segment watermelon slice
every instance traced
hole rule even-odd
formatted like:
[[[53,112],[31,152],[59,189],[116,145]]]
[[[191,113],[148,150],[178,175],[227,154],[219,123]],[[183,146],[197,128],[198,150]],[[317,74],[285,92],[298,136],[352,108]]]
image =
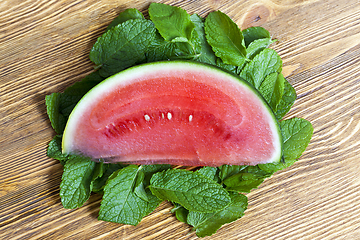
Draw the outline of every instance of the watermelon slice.
[[[70,115],[64,132],[62,145],[63,153],[84,155],[90,157],[96,161],[133,163],[138,164],[150,164],[161,163],[190,166],[219,166],[224,164],[235,165],[253,165],[280,161],[282,153],[282,140],[278,124],[272,111],[260,94],[251,86],[239,77],[215,67],[195,62],[175,61],[151,63],[135,66],[110,77],[99,84],[87,93],[79,102]]]

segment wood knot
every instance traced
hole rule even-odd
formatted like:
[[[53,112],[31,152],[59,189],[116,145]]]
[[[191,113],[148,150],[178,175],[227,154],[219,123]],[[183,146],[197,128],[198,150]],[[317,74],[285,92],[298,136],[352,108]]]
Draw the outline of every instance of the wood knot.
[[[271,9],[263,5],[255,5],[257,6],[252,6],[252,7],[246,14],[242,25],[242,29],[244,29],[255,26],[259,26],[265,23],[269,18],[271,14]]]

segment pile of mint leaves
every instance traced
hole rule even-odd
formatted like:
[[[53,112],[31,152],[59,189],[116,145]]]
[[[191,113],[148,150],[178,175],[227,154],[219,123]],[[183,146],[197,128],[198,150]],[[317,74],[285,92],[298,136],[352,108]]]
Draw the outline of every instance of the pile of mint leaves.
[[[235,23],[225,14],[219,11],[212,12],[204,19],[196,14],[190,15],[183,9],[165,4],[151,3],[148,11],[149,19],[145,18],[141,12],[135,9],[128,9],[122,12],[110,24],[103,35],[99,37],[90,52],[90,60],[96,64],[95,71],[61,93],[56,93],[46,96],[47,111],[52,126],[57,134],[49,144],[47,155],[60,161],[64,166],[60,191],[61,202],[65,208],[74,209],[82,206],[93,192],[103,195],[99,215],[99,220],[136,225],[147,215],[156,209],[162,201],[167,200],[175,206],[171,211],[176,215],[177,219],[192,226],[198,237],[210,236],[216,232],[222,225],[236,220],[243,216],[248,204],[247,197],[242,193],[247,193],[256,188],[266,179],[276,172],[292,165],[302,155],[310,141],[313,131],[311,123],[301,118],[282,120],[293,104],[297,96],[295,90],[282,74],[282,60],[275,50],[268,48],[274,41],[267,30],[261,27],[252,27],[241,31]],[[62,135],[68,118],[72,110],[81,98],[91,89],[106,78],[125,69],[139,64],[165,60],[181,60],[196,61],[216,66],[242,77],[257,89],[272,109],[279,123],[283,140],[283,157],[278,163],[260,164],[253,166],[224,165],[219,167],[202,167],[191,171],[168,165],[138,165],[112,164],[92,161],[87,157],[62,153],[61,148]]]

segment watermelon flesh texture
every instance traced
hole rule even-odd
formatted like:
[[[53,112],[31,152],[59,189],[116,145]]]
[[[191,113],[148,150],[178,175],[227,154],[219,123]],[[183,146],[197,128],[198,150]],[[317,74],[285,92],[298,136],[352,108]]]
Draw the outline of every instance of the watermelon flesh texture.
[[[84,155],[96,160],[101,159],[106,162],[119,162],[141,164],[167,164],[191,166],[219,166],[224,164],[235,165],[255,165],[261,163],[278,162],[281,157],[281,136],[278,125],[273,113],[258,92],[238,77],[214,67],[192,62],[158,62],[138,66],[128,69],[105,80],[86,94],[77,105],[70,116],[63,137],[63,153]]]

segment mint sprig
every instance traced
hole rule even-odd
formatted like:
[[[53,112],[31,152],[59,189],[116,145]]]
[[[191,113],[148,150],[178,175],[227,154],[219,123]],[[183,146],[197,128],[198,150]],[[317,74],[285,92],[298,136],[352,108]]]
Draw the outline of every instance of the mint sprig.
[[[103,194],[99,215],[100,220],[133,225],[137,225],[143,217],[151,212],[164,200],[171,201],[175,206],[172,211],[179,220],[192,225],[198,237],[211,236],[224,224],[234,221],[243,216],[247,206],[247,197],[239,193],[249,192],[277,171],[285,169],[295,163],[309,144],[313,131],[311,123],[301,118],[294,118],[281,121],[296,100],[296,91],[282,74],[282,62],[280,56],[273,50],[268,48],[274,41],[268,31],[261,27],[252,27],[241,31],[235,23],[225,14],[219,11],[210,13],[205,19],[196,14],[190,15],[182,8],[151,2],[149,10],[150,20],[146,19],[141,12],[135,9],[127,9],[111,22],[105,32],[94,45],[90,53],[90,58],[96,65],[96,71],[69,87],[62,93],[54,93],[46,97],[47,112],[52,126],[57,134],[49,144],[47,152],[49,157],[59,160],[64,166],[60,194],[62,203],[65,208],[76,208],[82,206],[93,192]],[[255,166],[235,166],[225,165],[217,167],[203,167],[193,171],[171,169],[171,165],[133,165],[96,163],[83,156],[62,154],[61,149],[62,134],[69,115],[80,99],[92,88],[105,78],[122,70],[140,63],[176,59],[197,61],[216,66],[244,78],[258,90],[274,112],[280,126],[283,139],[283,158],[279,163],[259,164]]]

